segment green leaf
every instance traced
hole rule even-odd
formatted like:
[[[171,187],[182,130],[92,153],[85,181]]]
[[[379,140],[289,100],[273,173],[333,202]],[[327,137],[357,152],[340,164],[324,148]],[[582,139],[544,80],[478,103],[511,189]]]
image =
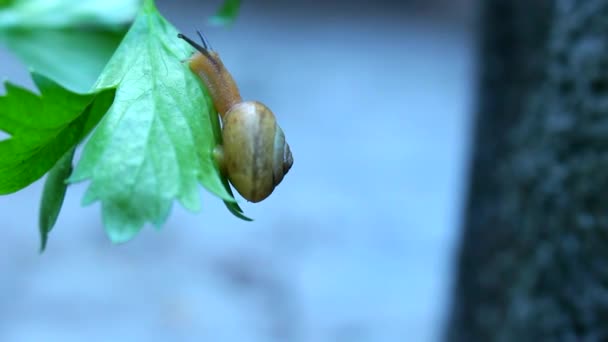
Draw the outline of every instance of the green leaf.
[[[18,0],[0,9],[0,43],[4,44],[20,58],[30,69],[48,76],[69,89],[82,93],[89,91],[126,32],[127,26],[133,19],[139,5],[140,0],[111,1],[99,0],[57,0],[50,2],[46,0]]]
[[[84,149],[81,159],[69,181],[74,182],[91,180],[83,201],[84,205],[101,200],[104,225],[111,240],[116,243],[129,241],[148,221],[160,228],[170,211],[173,202],[176,198],[187,210],[194,211],[200,210],[199,184],[222,199],[231,203],[235,202],[214,162],[212,151],[219,141],[219,123],[212,104],[201,83],[184,62],[192,53],[192,49],[177,37],[177,30],[159,14],[152,1],[145,1],[142,9],[116,52],[104,70],[97,83],[96,88],[117,87],[116,98],[112,107],[100,123]]]
[[[225,0],[220,8],[216,14],[209,19],[209,22],[214,25],[228,25],[233,23],[238,15],[240,7],[241,1],[239,0]]]
[[[104,30],[78,31],[71,29],[62,29],[58,30],[16,30],[0,31],[0,40],[34,71],[45,74],[67,88],[77,92],[87,92],[92,86],[124,36],[124,32],[116,32]]]
[[[72,161],[76,149],[74,147],[69,150],[55,165],[50,171],[46,179],[40,205],[39,220],[39,227],[41,239],[40,251],[43,252],[46,247],[49,232],[51,231],[55,224],[62,206],[67,188],[67,179],[72,171]]]
[[[235,216],[243,220],[248,221],[253,221],[253,220],[245,215],[239,205],[235,202],[224,200],[224,203],[229,211]],[[233,196],[233,194],[230,188],[228,181],[224,178],[224,185],[231,196]]]
[[[121,27],[131,22],[140,7],[141,0],[123,0],[119,1],[97,0],[17,0],[5,1],[0,4],[0,30],[7,28],[21,28],[44,29],[67,28]]]
[[[10,6],[11,6],[17,1],[15,0],[0,0],[0,8],[4,8]]]
[[[33,80],[42,95],[39,95],[9,83],[5,83],[7,93],[0,97],[0,129],[12,136],[8,139],[0,141],[0,194],[8,194],[22,189],[40,178],[65,154],[78,143],[96,124],[112,102],[114,91],[109,89],[96,94],[81,95],[70,92],[53,81],[41,75],[33,74]]]

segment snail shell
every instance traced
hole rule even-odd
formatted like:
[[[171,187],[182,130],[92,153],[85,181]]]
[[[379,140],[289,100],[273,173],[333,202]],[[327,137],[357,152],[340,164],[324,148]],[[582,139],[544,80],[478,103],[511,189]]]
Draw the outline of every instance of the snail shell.
[[[223,167],[227,176],[235,188],[243,197],[252,202],[258,202],[268,197],[290,169],[293,163],[293,158],[289,146],[286,142],[282,129],[277,125],[275,116],[268,107],[258,101],[245,101],[233,105],[224,116],[223,123],[223,158]]]

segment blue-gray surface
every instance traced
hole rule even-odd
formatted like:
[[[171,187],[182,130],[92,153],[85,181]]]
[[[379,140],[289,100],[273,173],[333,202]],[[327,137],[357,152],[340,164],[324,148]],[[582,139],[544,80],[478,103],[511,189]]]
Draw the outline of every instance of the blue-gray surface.
[[[451,270],[457,240],[469,131],[473,63],[470,33],[459,26],[426,21],[397,11],[366,9],[339,11],[305,7],[265,8],[245,4],[238,22],[230,29],[206,29],[213,45],[237,79],[245,98],[263,100],[279,117],[295,156],[295,165],[271,198],[257,205],[243,203],[244,211],[256,220],[249,224],[232,217],[220,202],[201,189],[205,209],[196,215],[176,206],[166,226],[159,232],[148,226],[131,243],[112,247],[103,233],[98,206],[79,207],[86,183],[70,188],[63,211],[45,254],[39,256],[36,220],[40,181],[16,194],[0,197],[0,341],[434,341],[440,337],[451,285]],[[196,3],[183,7],[159,4],[162,11],[186,33],[204,25],[203,19],[213,4],[196,11]],[[24,68],[7,51],[0,51],[0,76],[31,86]]]

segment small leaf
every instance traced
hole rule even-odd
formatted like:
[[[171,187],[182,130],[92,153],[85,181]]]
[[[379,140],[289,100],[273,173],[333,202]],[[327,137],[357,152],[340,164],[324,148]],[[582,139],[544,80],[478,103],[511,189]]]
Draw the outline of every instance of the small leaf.
[[[235,202],[228,201],[224,200],[224,203],[229,211],[235,216],[243,220],[248,221],[253,221],[253,220],[245,215],[239,205]],[[226,181],[225,179],[224,184],[228,191],[231,196],[233,195],[227,180]]]
[[[72,171],[72,161],[76,148],[71,148],[55,165],[49,172],[45,181],[41,202],[39,216],[39,226],[41,241],[40,252],[44,252],[47,242],[49,233],[55,224],[62,206],[67,188],[66,181]]]
[[[234,203],[234,199],[215,165],[212,152],[219,139],[215,132],[220,129],[213,106],[201,83],[183,62],[191,55],[192,49],[177,37],[177,30],[159,14],[152,1],[145,1],[142,9],[116,52],[104,70],[97,83],[96,88],[117,87],[116,98],[112,107],[103,119],[86,145],[81,158],[69,182],[91,180],[83,201],[84,205],[101,200],[105,228],[111,240],[116,243],[129,241],[148,221],[160,228],[168,216],[173,200],[177,199],[187,210],[196,211],[200,209],[199,184],[225,201]]]
[[[83,93],[89,91],[120,42],[126,31],[118,32],[103,30],[94,30],[80,31],[72,29],[50,30],[14,30],[0,31],[0,40],[11,50],[32,70],[43,73],[69,89],[74,91]]]
[[[7,28],[34,29],[80,28],[101,28],[120,27],[130,23],[135,16],[141,4],[141,0],[126,0],[118,1],[96,0],[5,0],[0,3],[0,30]]]
[[[6,83],[6,94],[0,97],[0,129],[12,136],[8,139],[0,141],[0,194],[7,194],[20,190],[43,176],[65,154],[78,143],[96,124],[112,102],[114,93],[113,89],[105,90],[98,94],[87,94],[83,95],[72,93],[51,80],[41,75],[33,74],[33,80],[42,95],[37,95],[28,90]]]
[[[240,7],[241,1],[239,0],[224,0],[222,5],[216,14],[209,19],[210,24],[214,25],[223,26],[231,24],[235,21],[238,15]]]
[[[0,8],[3,8],[11,6],[15,3],[16,0],[0,0]]]
[[[127,26],[133,19],[139,5],[139,0],[114,1],[109,4],[104,0],[57,0],[49,2],[48,0],[17,0],[0,7],[0,42],[11,50],[32,70],[43,73],[68,89],[83,93],[89,91],[126,32]]]

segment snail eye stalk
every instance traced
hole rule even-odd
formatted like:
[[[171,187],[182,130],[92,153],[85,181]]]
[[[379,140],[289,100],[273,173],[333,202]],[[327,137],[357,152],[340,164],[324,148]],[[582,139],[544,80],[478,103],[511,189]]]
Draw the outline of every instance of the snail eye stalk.
[[[214,62],[214,58],[210,55],[209,51],[206,47],[208,45],[206,45],[204,41],[205,47],[200,45],[188,37],[180,33],[178,33],[177,37],[184,40],[193,47],[206,57]]]
[[[208,39],[204,36],[200,30],[198,30],[196,31],[205,49],[212,51],[213,51],[213,49]]]

